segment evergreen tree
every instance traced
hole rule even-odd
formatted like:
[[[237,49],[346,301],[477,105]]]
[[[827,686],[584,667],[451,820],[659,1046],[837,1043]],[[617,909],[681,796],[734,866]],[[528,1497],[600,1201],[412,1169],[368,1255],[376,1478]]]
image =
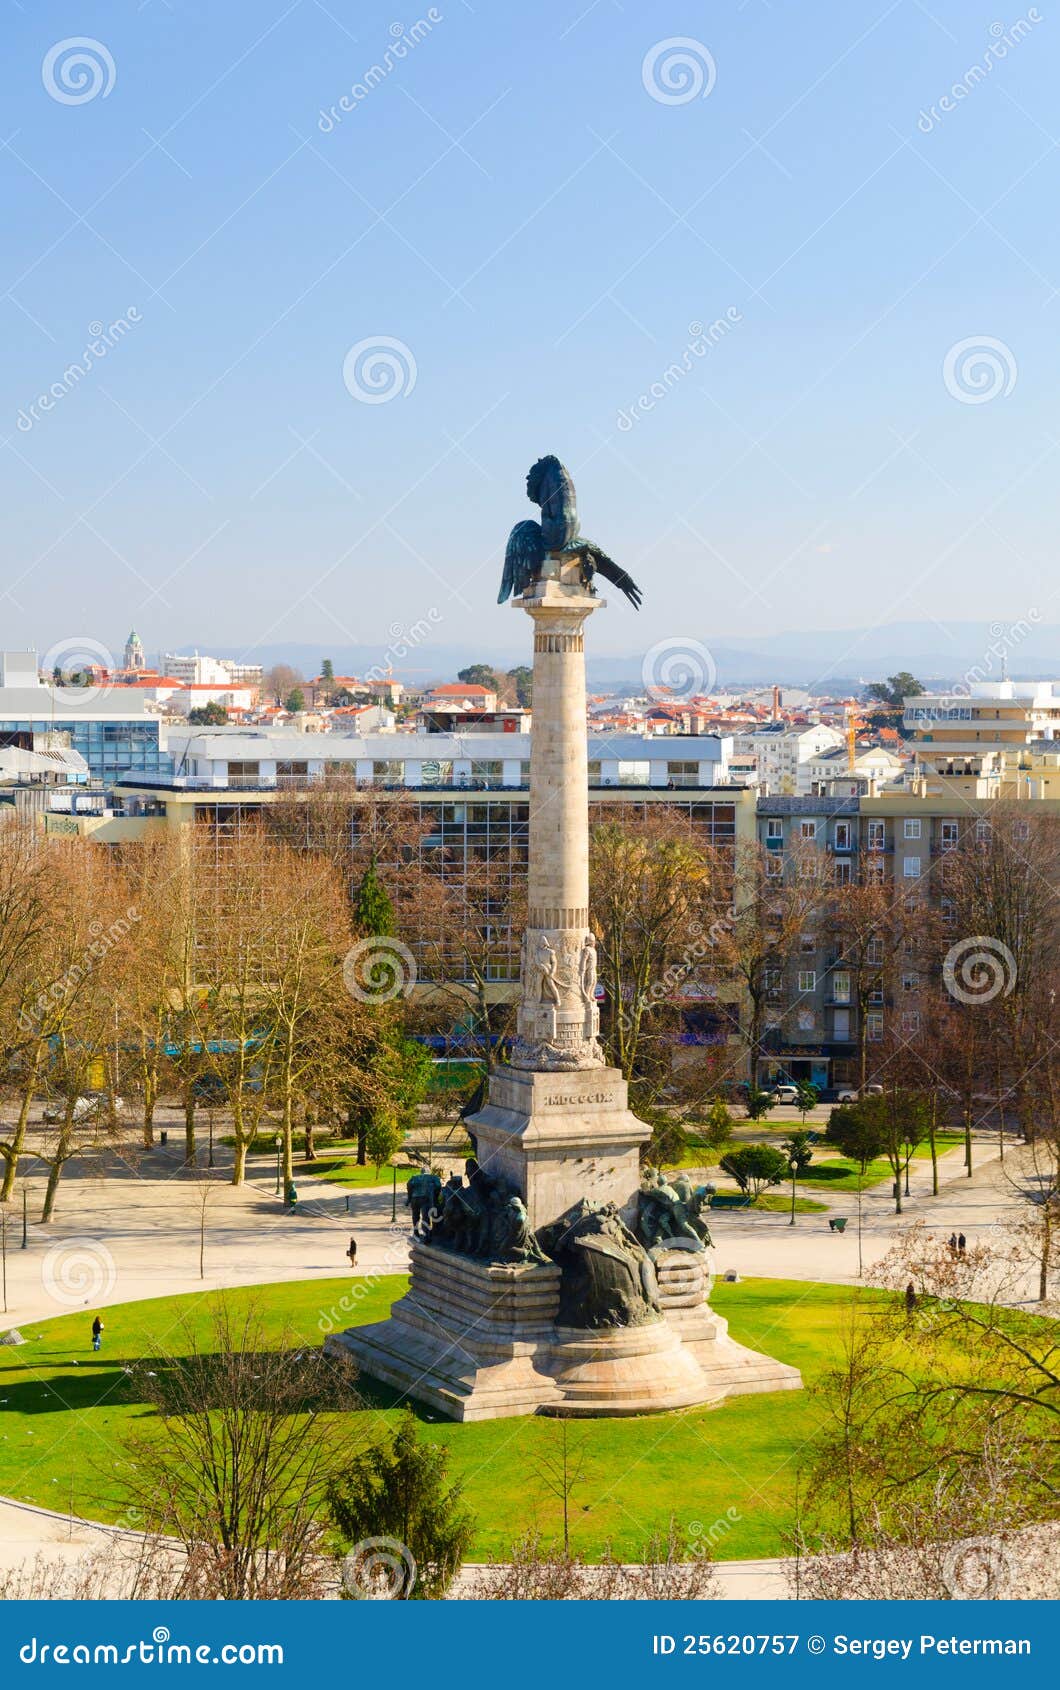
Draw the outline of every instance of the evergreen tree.
[[[373,853],[362,879],[355,898],[353,912],[355,923],[363,935],[382,937],[393,937],[395,925],[393,905],[379,877],[376,857]]]
[[[343,1579],[343,1595],[348,1599],[387,1593],[398,1600],[441,1599],[456,1575],[473,1536],[473,1519],[462,1505],[462,1485],[447,1482],[448,1453],[442,1448],[420,1442],[413,1413],[406,1411],[395,1431],[354,1459],[344,1477],[329,1486],[328,1503],[333,1521],[348,1552]],[[386,1556],[379,1553],[382,1539],[391,1539]]]

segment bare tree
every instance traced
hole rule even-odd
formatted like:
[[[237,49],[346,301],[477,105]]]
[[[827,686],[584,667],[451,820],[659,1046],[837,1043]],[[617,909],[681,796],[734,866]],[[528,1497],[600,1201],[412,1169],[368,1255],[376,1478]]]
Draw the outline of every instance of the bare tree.
[[[186,1554],[179,1594],[224,1599],[298,1599],[319,1590],[324,1549],[321,1521],[325,1495],[359,1447],[358,1421],[349,1412],[357,1403],[348,1363],[302,1346],[288,1333],[273,1347],[253,1306],[238,1317],[224,1296],[217,1301],[206,1345],[193,1325],[182,1326],[182,1354],[160,1354],[151,1365],[134,1368],[129,1388],[152,1407],[162,1423],[162,1436],[145,1434],[131,1441],[127,1493],[153,1533],[178,1542]]]

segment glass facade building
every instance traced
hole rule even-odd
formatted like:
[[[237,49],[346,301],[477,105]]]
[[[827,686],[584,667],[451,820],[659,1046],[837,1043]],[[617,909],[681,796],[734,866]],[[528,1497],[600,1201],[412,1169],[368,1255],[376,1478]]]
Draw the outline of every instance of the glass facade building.
[[[163,778],[173,773],[172,759],[160,746],[160,721],[141,718],[127,719],[82,720],[50,713],[46,717],[0,718],[0,744],[20,744],[32,748],[33,736],[58,733],[68,737],[71,748],[84,757],[93,779],[111,782],[133,771],[142,772],[149,778]]]

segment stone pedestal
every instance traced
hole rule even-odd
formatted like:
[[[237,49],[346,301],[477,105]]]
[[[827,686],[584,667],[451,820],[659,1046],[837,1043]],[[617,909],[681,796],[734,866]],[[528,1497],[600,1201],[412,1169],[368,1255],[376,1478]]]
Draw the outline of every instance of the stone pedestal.
[[[603,1066],[587,1071],[533,1072],[501,1067],[490,1076],[488,1103],[466,1123],[475,1138],[479,1163],[489,1177],[500,1177],[520,1191],[527,1208],[530,1224],[534,1230],[558,1218],[583,1196],[597,1203],[626,1204],[639,1183],[639,1148],[650,1136],[650,1130],[629,1111],[627,1084],[618,1070]]]
[[[411,1289],[394,1306],[387,1321],[347,1330],[326,1340],[326,1350],[352,1353],[364,1372],[459,1422],[538,1413],[583,1417],[603,1417],[650,1413],[720,1401],[733,1393],[800,1388],[798,1371],[734,1343],[706,1302],[707,1257],[680,1252],[655,1252],[662,1312],[657,1322],[596,1332],[557,1326],[560,1268],[550,1265],[509,1267],[478,1262],[414,1240]]]

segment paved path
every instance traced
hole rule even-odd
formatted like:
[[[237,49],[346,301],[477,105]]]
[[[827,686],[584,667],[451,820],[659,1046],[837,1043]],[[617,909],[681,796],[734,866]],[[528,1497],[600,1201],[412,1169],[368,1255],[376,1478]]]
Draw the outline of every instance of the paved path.
[[[74,1163],[61,1185],[55,1218],[46,1228],[38,1223],[43,1174],[30,1171],[28,1249],[21,1250],[21,1211],[9,1204],[6,1229],[7,1314],[0,1316],[0,1328],[79,1309],[93,1310],[124,1301],[264,1282],[348,1275],[345,1253],[351,1233],[358,1241],[357,1275],[402,1272],[407,1264],[408,1210],[399,1186],[395,1225],[389,1187],[351,1191],[347,1213],[345,1189],[300,1176],[298,1210],[291,1214],[276,1196],[272,1160],[253,1159],[244,1188],[228,1184],[229,1150],[218,1147],[219,1166],[210,1178],[182,1169],[179,1147],[172,1143],[110,1167],[106,1177]],[[717,1272],[853,1284],[858,1282],[857,1196],[806,1186],[806,1194],[828,1201],[828,1213],[798,1213],[794,1228],[785,1213],[726,1210],[711,1214]],[[885,1254],[900,1229],[919,1219],[947,1235],[962,1231],[974,1243],[1016,1215],[1021,1200],[996,1159],[994,1143],[975,1145],[977,1165],[971,1180],[965,1174],[961,1147],[940,1158],[940,1196],[932,1197],[929,1161],[911,1164],[911,1194],[897,1218],[887,1181],[866,1191],[862,1199],[861,1254],[865,1273]],[[845,1234],[829,1231],[828,1214],[848,1216]],[[205,1201],[204,1271],[200,1276],[200,1235]],[[1010,1148],[1004,1167],[1010,1172],[1018,1166],[1019,1152]]]

